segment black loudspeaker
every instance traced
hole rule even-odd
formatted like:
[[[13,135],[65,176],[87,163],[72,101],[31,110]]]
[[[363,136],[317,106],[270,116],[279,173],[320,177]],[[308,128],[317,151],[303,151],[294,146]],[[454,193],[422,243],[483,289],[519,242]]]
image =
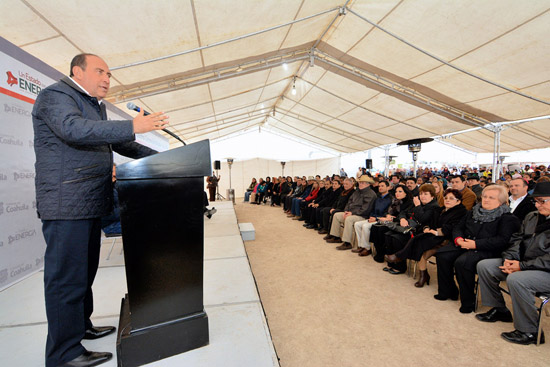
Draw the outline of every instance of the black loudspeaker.
[[[214,161],[214,169],[216,170],[220,170],[221,168],[221,162],[219,160],[215,160],[217,161]]]
[[[372,163],[372,159],[366,159],[366,169],[372,169],[373,167]]]

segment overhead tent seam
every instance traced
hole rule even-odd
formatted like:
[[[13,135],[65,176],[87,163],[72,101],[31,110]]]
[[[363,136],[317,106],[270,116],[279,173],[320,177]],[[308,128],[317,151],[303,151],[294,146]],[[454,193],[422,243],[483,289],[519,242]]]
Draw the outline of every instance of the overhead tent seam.
[[[254,103],[236,108],[232,110],[229,110],[218,113],[218,115],[222,115],[227,114],[241,110],[249,108],[256,105],[257,104],[255,101]],[[205,118],[200,118],[192,120],[177,123],[172,126],[178,126],[193,123],[201,120],[205,120]],[[264,103],[266,103],[271,100],[278,98],[279,97],[275,96],[261,101]],[[243,114],[249,113],[251,113],[246,111],[244,112],[233,116],[227,117],[230,118],[236,117]],[[213,120],[209,123],[213,123],[217,121],[223,120],[226,118],[222,118],[218,120]],[[181,109],[182,112],[185,109]]]
[[[239,36],[207,45],[184,51],[172,54],[150,59],[141,61],[118,66],[112,67],[111,71],[119,70],[125,68],[136,66],[163,60],[195,52],[217,46],[236,41],[257,35],[281,28],[313,18],[322,15],[332,12],[339,9],[341,7],[336,7],[321,12],[282,24],[271,27],[258,31]]]
[[[366,144],[375,147],[377,143],[361,137],[354,134],[343,131],[338,129],[331,126],[328,126],[311,118],[305,117],[298,115],[298,117],[291,116],[291,114],[297,115],[295,114],[297,113],[290,110],[286,110],[283,108],[279,107],[278,110],[281,110],[288,114],[284,116],[288,116],[293,119],[297,120],[306,124],[315,126],[315,128],[323,128],[330,131],[332,133],[341,135],[348,139],[353,139],[363,144]],[[281,121],[273,117],[269,117],[277,121]],[[308,107],[304,105],[304,107],[310,108]],[[379,135],[384,135],[383,133]]]
[[[477,126],[483,125],[489,122],[489,121],[481,117],[466,112],[424,95],[418,91],[395,82],[357,67],[338,60],[343,66],[338,64],[334,61],[332,61],[319,57],[319,61],[358,77],[383,88],[399,94],[405,97],[420,103],[430,108],[436,109],[439,111],[464,121],[468,124],[473,124]],[[328,57],[333,57],[325,53],[322,53]],[[374,75],[374,79],[368,77]],[[387,85],[382,82],[391,84]],[[451,112],[453,111],[457,111],[457,113]]]
[[[326,139],[316,136],[313,135],[294,126],[292,126],[281,120],[276,118],[272,118],[275,120],[279,123],[286,126],[290,128],[298,131],[303,134],[322,141],[329,143],[333,145],[339,146],[343,148],[347,148],[346,147],[342,145],[335,142],[332,142]],[[285,131],[285,130],[274,125],[273,127]],[[346,152],[346,150],[338,150],[341,152]],[[308,138],[303,138],[306,139]]]
[[[286,77],[285,78],[279,79],[261,86],[254,88],[246,90],[230,95],[211,100],[213,102],[218,102],[222,101],[238,96],[243,95],[252,91],[255,91],[266,87],[267,86],[271,86],[286,80],[290,78]],[[210,104],[210,99],[209,101],[195,104],[183,107],[180,107],[163,111],[169,113],[174,112],[183,111],[187,109],[198,107]],[[275,96],[268,99],[272,99],[280,96]],[[255,105],[256,103],[251,104],[247,106]],[[221,113],[226,113],[225,111]]]
[[[508,91],[544,104],[550,105],[550,102],[542,100],[533,96],[528,95],[520,92],[516,90],[495,82],[483,77],[472,73],[445,60],[407,41],[401,37],[389,31],[377,24],[369,20],[363,16],[359,14],[348,8],[351,13],[375,27],[381,31],[413,48],[422,53],[456,70],[499,88],[504,89]]]
[[[420,127],[414,126],[406,122],[408,120],[398,120],[394,118],[385,115],[381,113],[367,108],[361,105],[344,98],[333,93],[319,86],[308,81],[301,79],[306,83],[307,83],[320,90],[326,93],[342,100],[353,105],[357,108],[359,108],[382,117],[386,118],[390,120],[395,121],[395,125],[388,125],[387,127],[394,126],[398,124],[402,124],[411,127],[424,131],[428,133],[433,133],[433,132]],[[360,127],[368,132],[372,132],[389,137],[391,136],[373,130],[366,127],[359,126],[355,124],[341,119],[340,117],[350,112],[348,111],[336,117],[341,121],[356,127]],[[310,107],[307,107],[317,112],[323,113]],[[430,113],[429,111],[426,113]]]

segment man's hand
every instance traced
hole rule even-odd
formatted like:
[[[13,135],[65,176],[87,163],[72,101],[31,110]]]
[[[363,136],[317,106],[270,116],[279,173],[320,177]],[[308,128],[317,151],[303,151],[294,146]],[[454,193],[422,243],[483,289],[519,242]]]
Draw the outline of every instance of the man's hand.
[[[503,266],[498,267],[500,268],[502,272],[509,274],[519,271],[521,271],[520,264],[519,266],[519,261],[515,260],[511,260],[505,259],[503,265]]]
[[[377,221],[378,220],[374,217],[370,217],[368,220],[369,223],[373,223]]]
[[[133,126],[135,134],[139,134],[149,132],[155,130],[160,130],[164,128],[168,125],[167,121],[169,117],[160,112],[153,113],[146,116],[144,115],[144,111],[142,108],[139,113],[133,120]]]
[[[404,218],[401,218],[400,221],[400,225],[404,227],[408,226],[409,225],[408,221]]]
[[[476,248],[476,245],[475,240],[468,239],[465,239],[461,240],[457,240],[457,244],[462,248],[464,249],[471,250]]]
[[[345,219],[350,216],[352,215],[352,213],[348,211],[346,211],[345,213],[344,211],[344,215],[343,218]]]
[[[413,198],[413,202],[415,206],[417,206],[421,205],[421,203],[418,196],[414,196]]]

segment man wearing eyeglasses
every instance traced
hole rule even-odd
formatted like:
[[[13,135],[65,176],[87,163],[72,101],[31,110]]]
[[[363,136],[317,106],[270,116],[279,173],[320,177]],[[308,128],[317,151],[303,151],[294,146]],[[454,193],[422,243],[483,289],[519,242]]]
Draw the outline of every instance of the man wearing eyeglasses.
[[[477,319],[484,322],[514,322],[515,331],[501,333],[502,338],[510,342],[524,345],[535,344],[537,340],[538,324],[538,315],[535,303],[535,293],[540,292],[546,294],[550,294],[550,182],[542,182],[537,184],[532,195],[535,201],[536,211],[527,214],[522,224],[520,231],[512,236],[509,248],[503,252],[502,259],[487,259],[478,263],[477,268],[483,304],[492,307],[488,312],[476,315]],[[499,287],[499,282],[506,280],[512,301],[514,313],[513,317],[506,305]],[[541,334],[541,344],[544,343],[544,334]]]

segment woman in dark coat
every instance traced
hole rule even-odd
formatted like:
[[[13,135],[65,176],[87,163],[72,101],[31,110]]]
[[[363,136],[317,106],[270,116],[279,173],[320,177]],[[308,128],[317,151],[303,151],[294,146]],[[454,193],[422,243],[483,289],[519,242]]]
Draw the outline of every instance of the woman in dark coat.
[[[489,185],[483,190],[481,203],[476,204],[453,230],[452,236],[453,242],[441,247],[436,254],[437,259],[438,291],[434,298],[438,300],[457,299],[460,290],[461,313],[470,313],[474,311],[475,296],[474,291],[475,284],[476,266],[479,261],[484,259],[499,257],[501,253],[508,245],[510,238],[514,232],[518,231],[520,224],[519,219],[511,213],[508,204],[508,194],[506,189],[498,185]],[[454,279],[455,271],[459,288],[457,289]]]
[[[444,195],[444,207],[439,216],[435,226],[424,226],[421,233],[412,238],[403,249],[392,255],[387,256],[388,260],[395,262],[411,259],[417,261],[420,274],[419,279],[415,284],[416,287],[423,287],[425,283],[429,283],[430,277],[427,271],[427,260],[436,253],[436,249],[444,245],[452,239],[452,230],[462,219],[467,213],[467,209],[461,204],[462,196],[459,190],[452,189],[447,189]]]
[[[406,233],[390,229],[385,235],[385,253],[394,254],[398,251],[404,248],[416,231],[417,227],[420,231],[424,226],[434,227],[440,212],[440,208],[437,200],[434,186],[430,184],[424,184],[419,187],[419,194],[413,198],[413,202],[414,206],[408,211],[403,211],[398,215],[400,228],[410,228],[410,230]],[[394,263],[395,258],[384,257],[388,263],[388,267],[384,269],[391,274],[400,274],[405,272],[406,268],[406,262],[399,261]]]
[[[398,224],[401,218],[400,215],[410,212],[410,211],[414,205],[410,191],[405,185],[397,185],[394,190],[394,197],[388,209],[388,213],[386,217],[379,220],[382,222],[394,222]],[[384,255],[386,254],[384,245],[385,243],[385,233],[389,231],[388,227],[384,225],[377,225],[379,224],[371,226],[370,241],[373,242],[376,253],[374,260],[381,263],[384,261]]]

